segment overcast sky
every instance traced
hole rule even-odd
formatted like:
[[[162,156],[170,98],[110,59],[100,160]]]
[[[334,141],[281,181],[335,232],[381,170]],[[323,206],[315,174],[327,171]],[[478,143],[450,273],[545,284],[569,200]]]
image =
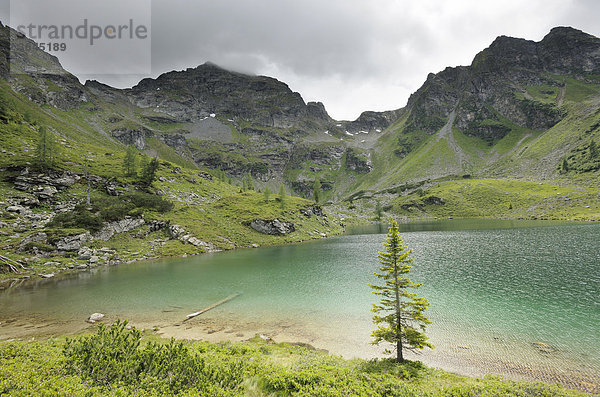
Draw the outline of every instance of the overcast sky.
[[[476,53],[486,47],[500,34],[539,41],[553,26],[572,26],[600,37],[600,0],[419,0],[205,0],[153,0],[150,9],[148,0],[115,1],[119,6],[111,8],[111,1],[67,0],[26,0],[32,4],[46,4],[43,13],[33,6],[24,6],[37,10],[49,23],[69,17],[73,8],[63,4],[53,7],[47,5],[70,2],[88,10],[86,16],[92,20],[102,15],[103,23],[132,18],[143,21],[150,13],[151,65],[146,61],[144,48],[134,51],[127,47],[97,45],[92,53],[55,53],[67,70],[73,71],[82,80],[93,78],[117,87],[133,86],[143,76],[118,73],[122,70],[142,70],[145,77],[155,77],[164,72],[194,67],[207,61],[238,71],[271,76],[283,81],[309,101],[322,101],[335,119],[354,119],[364,110],[390,110],[404,106],[410,94],[420,87],[430,72],[438,72],[447,66],[468,65]],[[5,2],[0,16],[3,22],[9,21],[7,0],[0,0]],[[99,75],[98,69],[106,71],[112,75]],[[26,4],[25,0],[14,0],[13,4]],[[86,64],[88,73],[79,66]]]

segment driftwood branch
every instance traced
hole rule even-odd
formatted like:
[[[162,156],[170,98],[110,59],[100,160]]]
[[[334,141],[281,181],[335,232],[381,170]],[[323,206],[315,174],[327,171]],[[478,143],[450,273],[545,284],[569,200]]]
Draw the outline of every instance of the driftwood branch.
[[[207,307],[197,312],[192,313],[187,315],[186,318],[182,321],[184,322],[195,317],[200,315],[221,305],[241,295],[241,293],[237,293],[232,295],[231,295],[226,298]]]
[[[26,268],[21,264],[9,258],[2,255],[0,255],[0,260],[4,265],[8,267],[11,272],[16,273],[20,273],[20,272],[19,268],[23,270]]]

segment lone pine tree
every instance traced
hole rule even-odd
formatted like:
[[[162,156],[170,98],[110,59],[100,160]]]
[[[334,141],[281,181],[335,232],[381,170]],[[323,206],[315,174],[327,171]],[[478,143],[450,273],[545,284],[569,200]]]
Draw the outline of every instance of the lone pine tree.
[[[370,285],[373,293],[381,296],[380,302],[372,305],[373,322],[379,326],[372,332],[373,344],[378,344],[383,341],[391,343],[396,349],[396,362],[404,362],[403,349],[412,350],[421,349],[425,347],[434,348],[424,333],[426,325],[432,322],[423,313],[430,304],[427,300],[410,291],[421,286],[421,284],[416,284],[404,276],[411,271],[410,263],[414,260],[410,256],[413,251],[405,246],[398,230],[398,223],[394,219],[390,224],[386,240],[383,244],[386,252],[379,252],[378,256],[381,266],[378,273],[373,273],[382,281],[382,285]],[[386,349],[386,353],[392,352]]]

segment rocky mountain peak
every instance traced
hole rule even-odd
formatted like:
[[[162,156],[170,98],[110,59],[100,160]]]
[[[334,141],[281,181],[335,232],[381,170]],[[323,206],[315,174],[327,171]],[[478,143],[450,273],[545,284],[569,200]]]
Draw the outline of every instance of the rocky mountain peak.
[[[133,102],[142,107],[150,107],[185,122],[199,120],[211,114],[243,119],[257,125],[281,128],[288,128],[299,124],[307,117],[313,117],[325,121],[330,120],[323,108],[306,104],[298,92],[294,92],[284,83],[273,78],[262,76],[254,76],[227,70],[213,63],[208,62],[197,67],[181,71],[168,72],[155,79],[146,78],[127,92]]]

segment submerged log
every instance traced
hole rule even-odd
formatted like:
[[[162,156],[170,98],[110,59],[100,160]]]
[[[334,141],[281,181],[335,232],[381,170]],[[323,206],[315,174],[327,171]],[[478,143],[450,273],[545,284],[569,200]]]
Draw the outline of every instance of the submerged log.
[[[232,295],[231,295],[226,298],[207,307],[197,312],[192,313],[187,315],[183,322],[200,315],[221,305],[241,295],[241,293],[236,293]]]

